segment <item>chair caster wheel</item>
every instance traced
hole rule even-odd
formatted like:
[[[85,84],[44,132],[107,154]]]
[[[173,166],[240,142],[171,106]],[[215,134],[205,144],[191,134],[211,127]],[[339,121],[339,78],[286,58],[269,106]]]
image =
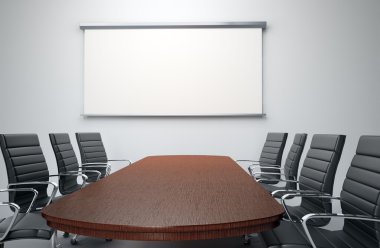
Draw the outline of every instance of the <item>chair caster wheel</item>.
[[[63,236],[64,238],[68,238],[70,234],[68,232],[64,232]]]
[[[251,237],[249,235],[245,235],[243,236],[244,240],[243,244],[246,246],[250,245],[251,242],[250,241]]]
[[[111,239],[104,239],[108,242],[111,242],[113,240]]]
[[[71,239],[70,243],[72,244],[70,245],[74,245],[78,244],[78,241],[75,239]]]

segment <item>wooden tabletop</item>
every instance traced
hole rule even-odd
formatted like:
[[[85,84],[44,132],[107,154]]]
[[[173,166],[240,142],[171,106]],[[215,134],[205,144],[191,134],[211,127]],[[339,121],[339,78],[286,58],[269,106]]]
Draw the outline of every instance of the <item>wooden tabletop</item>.
[[[81,190],[66,196],[42,210],[42,215],[47,221],[48,225],[62,231],[83,235],[104,238],[138,240],[183,240],[206,239],[237,236],[271,229],[275,227],[283,214],[284,210],[274,199],[237,164],[231,158],[223,156],[149,156],[97,182],[89,185]]]

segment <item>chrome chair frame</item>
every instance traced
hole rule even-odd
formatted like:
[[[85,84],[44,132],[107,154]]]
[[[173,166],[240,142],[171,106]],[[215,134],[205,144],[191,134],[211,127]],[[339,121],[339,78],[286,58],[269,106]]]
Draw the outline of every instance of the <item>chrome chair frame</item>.
[[[31,182],[26,182],[12,183],[8,184],[7,188],[10,189],[15,186],[27,185],[31,186],[29,185],[52,185],[53,187],[53,189],[48,201],[46,205],[44,206],[48,206],[51,203],[55,196],[58,190],[58,186],[56,183],[47,181],[29,181]],[[40,208],[36,208],[36,210],[41,210],[42,208],[41,206]]]

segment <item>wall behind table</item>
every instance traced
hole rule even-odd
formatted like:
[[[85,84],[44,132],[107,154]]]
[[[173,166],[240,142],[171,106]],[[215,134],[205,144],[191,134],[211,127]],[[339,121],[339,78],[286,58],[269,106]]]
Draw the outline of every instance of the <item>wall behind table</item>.
[[[376,0],[357,1],[337,0],[289,0],[285,1],[263,0],[186,0],[180,1],[170,0],[77,0],[55,1],[42,0],[26,1],[1,0],[0,8],[0,133],[38,132],[51,172],[56,173],[56,163],[48,138],[48,132],[69,132],[74,143],[76,131],[101,131],[110,157],[136,160],[151,154],[222,154],[237,158],[258,158],[267,131],[289,131],[288,146],[296,132],[319,133],[342,133],[348,135],[335,189],[338,193],[360,134],[380,134],[379,106],[380,78],[380,2]],[[80,22],[172,22],[267,21],[268,27],[264,34],[264,108],[268,116],[264,118],[85,118],[80,116],[83,105],[83,34],[79,27]],[[0,188],[4,187],[7,182],[3,159],[0,157]]]

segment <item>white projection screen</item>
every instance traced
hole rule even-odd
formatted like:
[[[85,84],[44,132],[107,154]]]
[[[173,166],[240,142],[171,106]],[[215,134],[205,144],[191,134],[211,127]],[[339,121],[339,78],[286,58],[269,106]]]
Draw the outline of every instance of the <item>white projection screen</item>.
[[[100,25],[80,25],[84,32],[84,116],[234,116],[263,115],[262,96],[262,31],[265,27],[265,22],[254,23],[244,23],[183,25],[118,25],[114,26]]]

